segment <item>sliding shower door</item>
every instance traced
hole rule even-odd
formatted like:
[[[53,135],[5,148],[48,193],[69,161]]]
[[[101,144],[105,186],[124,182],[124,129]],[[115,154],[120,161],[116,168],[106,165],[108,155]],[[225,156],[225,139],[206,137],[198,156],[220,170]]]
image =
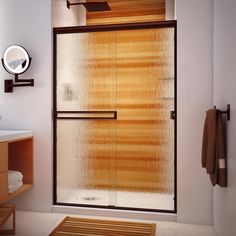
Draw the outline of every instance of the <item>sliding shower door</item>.
[[[116,155],[116,57],[115,48],[116,36],[108,32],[103,33],[63,34],[57,36],[57,57],[56,61],[57,67],[56,96],[57,106],[56,119],[57,131],[56,135],[57,143],[57,201],[67,203],[78,204],[114,205],[114,192],[116,180],[116,168],[114,162]]]
[[[128,31],[118,31],[117,36],[117,139],[117,190],[117,206],[150,209],[158,209],[173,210],[174,204],[174,122],[170,117],[170,113],[174,108],[174,28],[163,28],[161,29],[147,29]]]
[[[54,54],[54,148],[54,204],[102,207],[110,207],[120,209],[131,209],[154,210],[174,212],[176,208],[175,203],[175,107],[176,102],[175,93],[175,21],[165,25],[159,23],[146,25],[134,25],[86,27],[55,29],[54,34],[55,49]]]

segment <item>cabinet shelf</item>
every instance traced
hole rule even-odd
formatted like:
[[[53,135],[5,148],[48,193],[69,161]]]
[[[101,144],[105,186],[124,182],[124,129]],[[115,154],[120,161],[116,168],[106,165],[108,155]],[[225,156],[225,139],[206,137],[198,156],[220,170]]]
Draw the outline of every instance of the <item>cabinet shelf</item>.
[[[33,185],[33,136],[28,136],[30,137],[25,137],[21,138],[15,137],[11,139],[0,142],[0,167],[1,165],[0,172],[0,204],[6,203],[8,201],[20,195],[30,189]],[[8,193],[8,170],[20,171],[23,175],[23,186],[16,191],[12,193]]]
[[[33,185],[29,184],[23,184],[23,186],[16,191],[12,193],[8,193],[8,195],[6,201],[8,201],[20,195],[33,187]]]

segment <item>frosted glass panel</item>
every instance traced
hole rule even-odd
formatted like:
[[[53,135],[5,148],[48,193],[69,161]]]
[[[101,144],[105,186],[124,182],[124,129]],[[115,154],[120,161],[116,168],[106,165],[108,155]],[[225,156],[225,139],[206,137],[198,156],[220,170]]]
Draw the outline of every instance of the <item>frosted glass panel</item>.
[[[170,119],[170,111],[174,109],[174,29],[149,29],[145,30],[121,31],[117,32],[117,112],[118,116],[117,125],[117,190],[117,206],[130,207],[173,210],[174,206],[174,121]]]
[[[116,205],[116,196],[114,192],[116,180],[115,159],[116,145],[116,122],[115,118],[116,102],[116,34],[112,34],[108,32],[103,32],[99,33],[67,34],[57,35],[57,111],[61,112],[56,116],[60,119],[57,123],[57,202],[96,205]],[[63,120],[63,118],[68,118],[73,120]]]
[[[110,205],[112,199],[110,199],[110,193],[114,188],[114,178],[111,162],[115,155],[114,143],[115,139],[114,127],[115,123],[112,121],[68,121],[63,120],[57,122],[57,197],[59,202],[69,203],[86,204],[94,203],[97,205]]]
[[[97,33],[65,34],[57,35],[57,111],[68,111],[114,110],[116,102],[116,34],[112,34],[111,32],[101,32]]]

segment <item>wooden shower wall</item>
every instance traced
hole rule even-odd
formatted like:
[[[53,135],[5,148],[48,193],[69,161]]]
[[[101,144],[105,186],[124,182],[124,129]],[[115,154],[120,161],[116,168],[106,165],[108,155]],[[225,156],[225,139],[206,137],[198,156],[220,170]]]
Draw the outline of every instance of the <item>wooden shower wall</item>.
[[[165,20],[165,0],[108,0],[109,6],[111,7],[111,11],[103,12],[87,12],[87,25],[110,24],[115,24],[135,22],[143,22],[158,21]],[[93,1],[95,0],[89,0],[86,2]],[[99,1],[105,1],[101,0]]]

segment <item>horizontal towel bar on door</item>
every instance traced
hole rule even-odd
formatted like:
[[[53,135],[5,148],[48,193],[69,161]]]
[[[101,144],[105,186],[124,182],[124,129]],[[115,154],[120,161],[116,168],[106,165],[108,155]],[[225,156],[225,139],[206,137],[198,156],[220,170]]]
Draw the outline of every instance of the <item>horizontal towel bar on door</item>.
[[[89,120],[96,119],[117,119],[117,111],[58,111],[54,112],[54,118],[57,119],[72,119],[70,120],[77,119],[91,119]]]

